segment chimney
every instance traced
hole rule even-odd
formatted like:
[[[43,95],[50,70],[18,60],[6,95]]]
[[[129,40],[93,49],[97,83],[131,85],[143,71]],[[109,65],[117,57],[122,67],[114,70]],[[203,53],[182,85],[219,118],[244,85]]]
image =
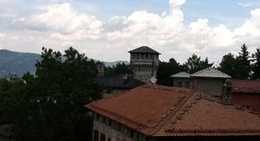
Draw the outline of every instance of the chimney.
[[[232,84],[230,79],[227,79],[224,83],[223,87],[223,91],[222,98],[223,102],[225,105],[229,105],[229,106],[233,105],[232,94]]]

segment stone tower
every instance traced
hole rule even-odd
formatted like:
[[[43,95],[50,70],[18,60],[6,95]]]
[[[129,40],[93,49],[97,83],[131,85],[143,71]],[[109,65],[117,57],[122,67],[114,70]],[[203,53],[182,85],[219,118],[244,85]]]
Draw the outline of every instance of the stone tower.
[[[97,61],[96,64],[97,69],[98,73],[98,77],[103,77],[104,76],[104,72],[105,64],[103,62]]]
[[[143,46],[129,51],[130,55],[130,65],[133,72],[133,77],[147,83],[152,79],[154,80],[155,79],[157,75],[157,71],[159,64],[159,57],[160,53],[152,49],[147,46]]]

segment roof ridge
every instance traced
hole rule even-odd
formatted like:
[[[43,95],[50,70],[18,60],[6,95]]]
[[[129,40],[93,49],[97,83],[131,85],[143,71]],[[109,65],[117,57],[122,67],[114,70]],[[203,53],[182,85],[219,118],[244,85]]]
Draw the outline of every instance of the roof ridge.
[[[158,128],[153,131],[152,135],[155,135],[166,123],[172,119],[172,117],[176,116],[176,112],[177,114],[181,108],[182,109],[190,99],[191,98],[192,98],[194,94],[194,90],[192,93],[186,93],[189,95],[184,96],[179,98],[178,103],[173,105],[173,107],[171,107],[168,111],[166,115],[168,116],[164,118],[168,118],[163,120],[165,121],[159,121],[162,122],[161,125],[160,124]]]
[[[228,107],[230,107],[234,109],[234,110],[245,111],[249,113],[250,114],[259,115],[260,118],[260,112],[250,110],[249,108],[241,107],[242,106],[229,105],[225,105],[223,101],[218,99],[219,98],[216,98],[212,96],[201,93],[200,97],[201,95],[201,99],[202,98],[209,101],[220,104],[225,106],[225,108]]]
[[[189,107],[190,109],[192,105],[197,103],[197,101],[202,99],[201,95],[200,94],[196,92],[197,93],[195,93],[192,95],[191,96],[182,106],[180,109],[181,109],[177,114],[177,115],[172,116],[175,118],[171,118],[174,120],[172,122],[171,120],[172,125],[173,126],[169,128],[171,129],[166,129],[166,131],[170,131],[175,130],[175,126],[179,120],[181,120],[183,115],[189,110]]]
[[[191,73],[191,77],[203,77],[218,78],[230,78],[232,77],[227,74],[221,71],[216,68],[210,67],[208,67],[208,68],[200,70],[192,74]]]

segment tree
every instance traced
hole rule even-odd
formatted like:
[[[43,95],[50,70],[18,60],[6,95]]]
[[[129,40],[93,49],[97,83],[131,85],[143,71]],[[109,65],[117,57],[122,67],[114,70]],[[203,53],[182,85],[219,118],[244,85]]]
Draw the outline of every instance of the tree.
[[[1,78],[0,81],[0,121],[0,125],[7,124],[11,124],[15,122],[15,118],[13,117],[18,117],[22,114],[21,112],[23,109],[24,105],[26,105],[26,101],[24,100],[25,92],[25,85],[22,80],[16,77],[12,77],[8,79],[6,78]]]
[[[117,63],[117,65],[112,67],[106,67],[105,70],[105,76],[110,76],[118,74],[132,74],[132,72],[129,65],[128,65],[124,63]]]
[[[169,59],[169,62],[160,62],[159,65],[157,73],[157,84],[162,85],[171,86],[173,85],[172,78],[170,77],[171,75],[179,72],[184,71],[183,66],[178,63],[174,58]]]
[[[229,75],[233,78],[237,78],[237,61],[233,54],[229,53],[227,54],[222,57],[222,61],[221,61],[219,69],[225,73]]]
[[[257,48],[255,53],[252,55],[254,63],[253,62],[252,69],[253,72],[252,79],[256,80],[255,79],[259,80],[260,78],[260,48]]]
[[[199,57],[195,54],[191,54],[193,55],[186,60],[188,61],[184,63],[185,71],[187,71],[189,73],[193,73],[198,71],[212,66],[213,64],[214,63],[210,63],[208,62],[208,58],[205,58],[204,62],[200,57]]]
[[[24,94],[22,98],[26,102],[18,105],[23,105],[20,111],[15,110],[20,114],[16,117],[13,117],[15,126],[14,131],[15,139],[23,141],[40,140],[38,141],[75,140],[90,140],[92,126],[90,117],[86,115],[86,110],[83,106],[86,104],[101,97],[101,88],[96,82],[97,70],[93,60],[89,60],[84,54],[81,54],[72,47],[66,50],[64,55],[51,49],[43,48],[43,51],[41,55],[42,60],[36,64],[36,75],[25,74],[23,77],[24,87]],[[16,95],[20,95],[17,91]]]
[[[248,79],[250,75],[251,71],[251,69],[249,57],[249,52],[247,47],[244,43],[241,47],[241,51],[239,52],[239,56],[237,58],[237,64],[238,62],[237,66],[238,64],[236,71],[237,71],[237,75],[238,79]]]

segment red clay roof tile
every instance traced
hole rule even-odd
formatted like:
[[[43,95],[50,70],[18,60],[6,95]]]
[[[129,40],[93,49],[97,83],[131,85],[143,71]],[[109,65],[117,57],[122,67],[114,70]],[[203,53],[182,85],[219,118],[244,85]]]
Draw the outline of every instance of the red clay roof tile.
[[[86,105],[87,108],[93,111],[116,121],[147,135],[158,136],[174,136],[197,135],[260,135],[260,119],[259,115],[250,113],[246,111],[242,111],[238,110],[234,107],[228,107],[222,104],[221,102],[214,99],[197,94],[190,90],[184,89],[151,85],[146,85],[128,91],[114,97],[107,99],[103,99]]]
[[[247,93],[259,93],[260,95],[260,81],[254,80],[231,80],[232,85],[233,89],[234,92]]]

